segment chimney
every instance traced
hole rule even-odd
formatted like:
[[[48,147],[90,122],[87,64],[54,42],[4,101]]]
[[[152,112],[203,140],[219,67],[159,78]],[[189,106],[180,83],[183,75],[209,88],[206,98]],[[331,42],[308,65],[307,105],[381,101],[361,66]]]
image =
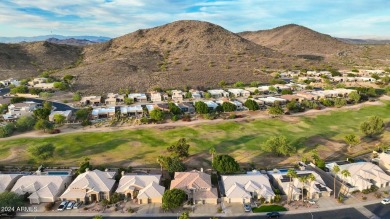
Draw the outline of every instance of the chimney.
[[[200,171],[203,172],[203,168],[201,168]]]
[[[125,171],[122,171],[121,174],[121,176],[124,176],[125,175]]]
[[[105,172],[108,172],[109,169],[107,168],[106,167]]]
[[[85,172],[89,172],[90,170],[91,169],[87,168],[86,167]]]

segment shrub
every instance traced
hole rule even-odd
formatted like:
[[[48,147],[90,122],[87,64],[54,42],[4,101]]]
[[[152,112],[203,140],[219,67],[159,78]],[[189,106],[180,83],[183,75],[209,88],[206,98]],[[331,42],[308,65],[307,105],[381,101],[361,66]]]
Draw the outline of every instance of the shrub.
[[[367,200],[367,197],[366,196],[362,196],[362,200]]]
[[[217,211],[218,213],[222,213],[222,208],[220,207],[218,207]]]
[[[382,194],[380,193],[375,193],[375,197],[379,199],[380,198],[382,198]]]
[[[135,212],[133,208],[132,210],[131,206],[127,211],[129,213],[134,213]]]
[[[54,202],[49,202],[51,203],[47,203],[45,206],[45,210],[47,211],[51,211],[54,206]]]

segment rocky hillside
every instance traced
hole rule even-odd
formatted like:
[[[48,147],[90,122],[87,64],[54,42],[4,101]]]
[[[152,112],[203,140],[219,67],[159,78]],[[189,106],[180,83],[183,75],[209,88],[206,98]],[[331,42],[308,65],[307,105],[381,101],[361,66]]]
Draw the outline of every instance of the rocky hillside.
[[[289,54],[300,55],[312,55],[326,57],[344,53],[351,49],[350,45],[328,35],[323,34],[302,26],[293,24],[282,26],[273,29],[239,33],[239,35],[258,44]]]
[[[0,79],[5,79],[11,77],[20,79],[37,76],[43,71],[46,70],[62,69],[73,66],[80,58],[82,49],[76,47],[64,45],[60,45],[47,42],[36,42],[32,43],[8,44],[0,44]]]
[[[130,88],[134,90],[144,91],[154,87],[171,88],[182,88],[186,86],[204,88],[215,85],[222,80],[232,83],[239,81],[249,82],[254,81],[268,81],[267,69],[289,67],[293,64],[298,65],[307,64],[305,60],[290,56],[284,55],[271,49],[261,46],[243,38],[219,26],[210,23],[197,21],[179,21],[154,28],[137,31],[109,41],[104,43],[85,46],[82,64],[76,68],[56,73],[57,75],[70,74],[77,76],[76,89],[103,93],[117,90],[121,88]]]

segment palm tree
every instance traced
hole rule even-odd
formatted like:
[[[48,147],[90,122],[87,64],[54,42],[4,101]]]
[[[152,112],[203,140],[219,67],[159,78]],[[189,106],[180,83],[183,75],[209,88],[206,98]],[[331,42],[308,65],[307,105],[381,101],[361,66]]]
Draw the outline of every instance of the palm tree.
[[[302,184],[301,193],[302,191],[302,203],[304,200],[304,188],[305,184],[308,180],[308,177],[306,176],[300,176],[302,177],[298,177],[299,182],[303,183]]]
[[[315,178],[314,174],[311,173],[311,174],[307,176],[307,181],[309,184],[309,192],[311,196],[311,183],[311,182],[315,181],[316,178]],[[309,197],[311,198],[313,197]]]
[[[209,154],[211,154],[212,162],[213,162],[214,155],[216,152],[216,150],[214,146],[212,146],[209,150]]]
[[[164,157],[162,156],[158,156],[157,158],[157,162],[160,166],[161,170],[161,174],[163,170]]]
[[[297,178],[297,173],[294,169],[290,168],[292,169],[289,169],[286,175],[286,176],[290,177],[290,183],[288,193],[288,199],[290,200],[292,199],[291,195],[292,197],[292,185],[293,187],[292,182],[293,178]]]
[[[333,187],[334,191],[334,198],[336,198],[336,179],[337,175],[340,171],[340,169],[338,165],[336,163],[333,167],[332,172],[333,170],[334,176],[334,189]]]
[[[341,174],[343,178],[344,183],[345,182],[347,177],[350,177],[351,175],[349,171],[347,170],[343,170],[342,169]],[[337,196],[340,196],[341,190],[340,188],[339,195]]]

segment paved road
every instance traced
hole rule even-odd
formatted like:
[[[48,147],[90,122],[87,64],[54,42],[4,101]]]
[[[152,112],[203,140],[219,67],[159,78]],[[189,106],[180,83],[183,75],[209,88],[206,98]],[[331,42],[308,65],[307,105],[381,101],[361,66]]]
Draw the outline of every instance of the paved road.
[[[375,204],[364,206],[366,208],[379,217],[384,219],[389,218],[390,218],[390,205],[384,205],[380,203],[376,204]]]
[[[5,89],[0,89],[0,96],[2,96],[8,93],[9,93],[10,89],[8,88],[3,88]]]
[[[308,213],[300,214],[294,214],[284,215],[279,218],[292,219],[368,219],[354,208],[348,208],[344,209],[332,211],[316,212],[312,214]],[[261,219],[266,218],[266,216],[255,216],[248,214],[248,216],[223,217],[219,218],[229,219],[233,219],[237,218],[244,219],[256,219],[260,218]],[[105,216],[102,218],[129,218],[136,219],[153,218],[152,216],[146,217],[133,216],[119,217],[111,217]],[[54,218],[65,218],[69,219],[84,218],[93,218],[91,217],[82,217],[78,216],[72,217],[61,217],[57,216]],[[16,217],[21,219],[26,218],[45,219],[54,217],[33,217],[27,216],[25,217]],[[192,217],[190,218],[199,219],[210,219],[210,217]],[[178,217],[174,217],[157,217],[164,219],[175,219]],[[156,218],[156,216],[153,217]]]

